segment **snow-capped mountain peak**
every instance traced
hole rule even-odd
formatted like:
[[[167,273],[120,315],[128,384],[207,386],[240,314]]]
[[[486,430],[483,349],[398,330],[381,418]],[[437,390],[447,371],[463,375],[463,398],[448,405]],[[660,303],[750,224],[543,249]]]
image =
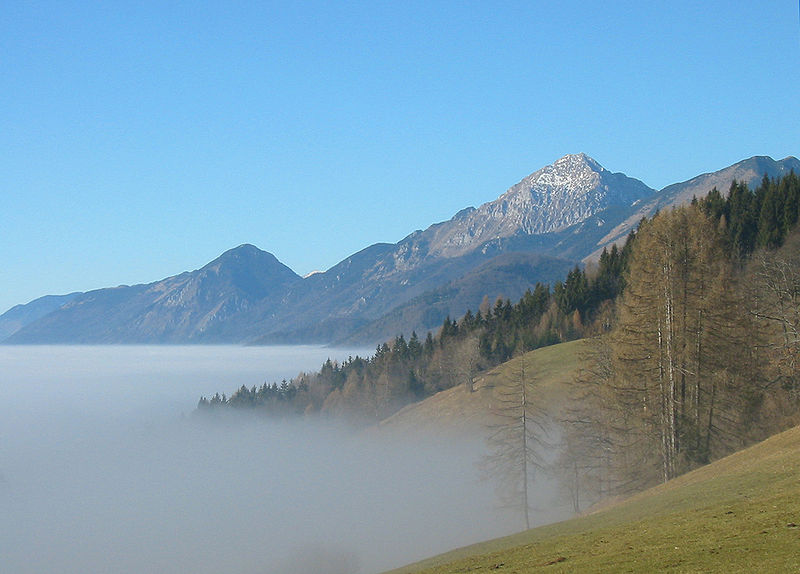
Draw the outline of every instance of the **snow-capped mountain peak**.
[[[597,185],[601,173],[607,171],[602,166],[584,153],[566,155],[552,164],[541,169],[522,181],[531,186],[531,191],[545,191],[549,188],[562,188],[566,191],[576,193],[584,192]]]
[[[567,155],[531,174],[509,189],[497,199],[446,223],[437,228],[434,250],[445,256],[461,255],[490,240],[518,235],[538,235],[559,231],[581,222],[613,205],[629,205],[639,199],[650,195],[655,192],[642,182],[619,173],[611,173],[585,153]]]

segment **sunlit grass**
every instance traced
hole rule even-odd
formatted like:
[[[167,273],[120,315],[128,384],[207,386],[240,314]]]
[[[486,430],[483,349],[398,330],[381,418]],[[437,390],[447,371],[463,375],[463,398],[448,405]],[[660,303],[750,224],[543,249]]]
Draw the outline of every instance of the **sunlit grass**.
[[[475,391],[470,393],[460,386],[439,393],[421,402],[411,405],[384,421],[381,426],[387,429],[401,429],[405,432],[418,432],[422,434],[454,432],[463,436],[465,433],[478,434],[485,432],[487,425],[491,423],[490,415],[494,389],[516,375],[519,357],[475,378]],[[582,341],[573,341],[536,350],[525,355],[527,374],[541,391],[537,396],[548,405],[552,416],[557,416],[580,362]]]
[[[800,428],[795,428],[752,447],[648,491],[601,512],[461,549],[397,570],[392,573],[447,574],[494,571],[512,573],[549,572],[800,572]]]

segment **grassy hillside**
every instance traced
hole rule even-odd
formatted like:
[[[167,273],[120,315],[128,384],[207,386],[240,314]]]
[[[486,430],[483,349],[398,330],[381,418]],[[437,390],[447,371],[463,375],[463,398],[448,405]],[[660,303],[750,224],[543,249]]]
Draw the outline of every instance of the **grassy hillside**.
[[[397,570],[391,573],[447,574],[494,571],[520,574],[538,572],[641,572],[665,571],[686,572],[800,572],[800,431],[798,427],[775,436],[761,443],[647,491],[619,504],[593,514],[461,549]]]
[[[463,385],[443,391],[421,402],[409,405],[380,424],[384,431],[395,430],[404,434],[411,432],[429,433],[434,432],[452,432],[478,435],[485,433],[489,418],[495,389],[503,384],[504,380],[510,378],[517,367],[518,359],[514,359],[477,378],[474,385],[474,392],[469,393]],[[584,341],[573,341],[539,349],[526,354],[525,359],[528,371],[541,391],[544,400],[554,416],[562,405],[575,372],[580,363],[580,351]]]

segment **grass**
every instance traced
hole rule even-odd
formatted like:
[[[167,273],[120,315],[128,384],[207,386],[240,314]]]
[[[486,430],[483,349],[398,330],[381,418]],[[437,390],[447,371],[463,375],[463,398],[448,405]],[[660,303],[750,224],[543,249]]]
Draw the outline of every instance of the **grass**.
[[[597,513],[457,550],[396,570],[391,574],[450,574],[474,572],[536,573],[585,572],[800,572],[800,428],[795,428]]]
[[[502,385],[503,381],[513,377],[519,359],[514,359],[478,377],[475,383],[475,391],[469,394],[463,385],[443,391],[421,402],[410,405],[381,423],[382,429],[425,434],[453,433],[462,436],[467,434],[478,435],[484,433],[490,417],[490,406],[494,396],[494,388]],[[536,350],[525,355],[526,367],[534,378],[544,400],[553,411],[557,411],[565,398],[574,373],[580,363],[580,351],[584,341],[573,341]]]

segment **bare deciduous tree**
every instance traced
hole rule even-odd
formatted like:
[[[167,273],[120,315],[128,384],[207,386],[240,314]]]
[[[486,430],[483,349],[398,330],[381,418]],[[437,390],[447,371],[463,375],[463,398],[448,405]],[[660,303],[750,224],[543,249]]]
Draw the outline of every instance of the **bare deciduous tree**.
[[[775,376],[792,395],[794,399],[800,399],[800,383],[797,372],[800,365],[800,234],[794,233],[778,252],[762,252],[756,256],[755,275],[756,297],[752,312],[755,317],[769,325],[773,333],[773,341],[770,345],[773,362],[776,371]]]
[[[492,411],[494,422],[489,429],[490,433],[487,440],[489,451],[483,462],[483,467],[488,476],[498,481],[501,500],[507,507],[519,510],[523,514],[525,529],[530,528],[530,504],[529,489],[536,472],[545,469],[544,450],[548,447],[547,438],[548,415],[545,410],[531,368],[529,355],[521,355],[509,365],[510,375],[494,388]]]
[[[633,488],[657,480],[666,481],[691,468],[731,451],[748,440],[746,421],[759,400],[757,381],[756,332],[736,285],[735,276],[722,244],[722,236],[700,210],[687,206],[662,214],[640,227],[630,263],[627,287],[619,306],[618,322],[610,337],[613,377],[606,390],[614,395],[604,419],[612,428],[622,422],[627,427],[624,435],[614,433],[627,447],[614,453],[617,459],[626,461],[626,466],[615,463],[617,469],[636,468],[629,476]],[[626,482],[624,475],[618,475],[622,485]]]

